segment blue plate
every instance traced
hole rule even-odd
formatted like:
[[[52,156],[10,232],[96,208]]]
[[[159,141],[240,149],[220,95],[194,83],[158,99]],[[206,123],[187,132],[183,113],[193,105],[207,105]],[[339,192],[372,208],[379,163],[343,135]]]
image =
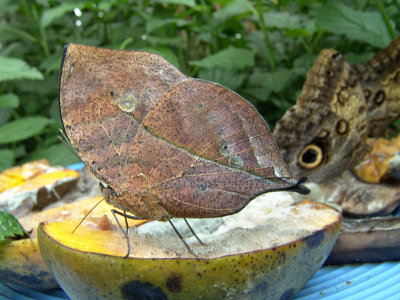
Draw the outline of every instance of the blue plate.
[[[316,299],[333,300],[384,300],[400,300],[400,263],[394,262],[383,262],[385,263],[374,264],[348,265],[337,267],[330,266],[324,267],[318,271],[310,281],[295,295],[294,299],[299,300],[312,300]],[[0,283],[0,299],[9,299],[22,300],[35,299],[52,300],[69,299],[65,293],[60,289],[44,293],[22,288],[12,288]]]
[[[75,163],[77,164],[73,164],[66,167],[69,169],[78,171],[83,169],[84,168],[84,164],[82,163]]]

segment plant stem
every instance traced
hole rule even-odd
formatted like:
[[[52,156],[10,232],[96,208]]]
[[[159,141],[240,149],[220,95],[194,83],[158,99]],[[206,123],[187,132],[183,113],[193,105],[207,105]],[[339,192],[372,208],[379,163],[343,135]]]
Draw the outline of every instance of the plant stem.
[[[257,16],[260,22],[261,28],[263,32],[267,51],[267,56],[271,70],[271,71],[275,71],[276,69],[276,63],[273,51],[273,46],[270,40],[270,38],[267,30],[262,12],[261,2],[262,1],[258,0],[256,2],[256,8]]]
[[[375,0],[375,4],[379,10],[384,20],[386,27],[388,30],[390,35],[393,40],[397,38],[397,34],[384,8],[381,1],[379,0]]]

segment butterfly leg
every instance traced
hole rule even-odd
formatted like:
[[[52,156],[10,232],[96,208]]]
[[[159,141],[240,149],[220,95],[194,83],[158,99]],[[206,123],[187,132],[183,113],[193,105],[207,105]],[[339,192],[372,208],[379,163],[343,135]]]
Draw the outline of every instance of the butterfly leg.
[[[117,211],[119,210],[112,209],[111,211],[117,223],[119,228],[122,232],[127,242],[127,254],[123,257],[126,258],[129,256],[130,252],[130,244],[128,234],[128,226],[127,219],[140,220],[144,220],[144,218],[139,217],[130,215],[123,212]],[[117,213],[125,218],[126,230],[124,230],[119,221],[116,215]]]
[[[186,218],[184,218],[184,220],[186,223],[188,227],[191,232],[200,243],[201,245],[205,245],[199,238],[196,234],[193,229],[190,225]]]
[[[124,213],[125,226],[126,230],[126,234],[128,235],[129,225],[128,226],[128,221],[126,215],[126,211],[122,212]]]
[[[166,217],[171,226],[174,230],[175,232],[181,240],[189,252],[190,253],[194,256],[197,257],[197,255],[193,252],[184,239],[180,233],[172,222],[170,218],[167,215]]]

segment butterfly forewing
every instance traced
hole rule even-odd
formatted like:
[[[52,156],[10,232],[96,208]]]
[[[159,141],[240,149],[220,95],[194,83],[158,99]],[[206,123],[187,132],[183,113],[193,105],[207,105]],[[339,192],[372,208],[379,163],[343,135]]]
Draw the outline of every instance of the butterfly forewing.
[[[65,48],[61,72],[59,93],[60,111],[65,131],[78,155],[98,178],[108,184],[118,181],[114,185],[120,185],[123,180],[121,170],[128,157],[127,148],[137,131],[142,120],[151,108],[160,98],[171,85],[184,79],[184,75],[158,55],[142,52],[118,51],[81,45],[70,44]],[[106,166],[113,176],[107,176],[102,169]]]
[[[366,63],[355,65],[354,69],[357,73],[359,77],[369,109],[370,119],[370,136],[380,136],[385,133],[389,125],[393,123],[400,116],[400,36],[389,45],[389,46],[378,53]]]

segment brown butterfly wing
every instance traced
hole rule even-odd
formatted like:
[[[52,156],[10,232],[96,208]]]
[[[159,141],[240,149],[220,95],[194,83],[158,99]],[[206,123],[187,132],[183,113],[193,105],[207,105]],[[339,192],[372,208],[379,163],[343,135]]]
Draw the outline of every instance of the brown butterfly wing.
[[[204,217],[221,216],[236,212],[246,205],[252,198],[267,191],[285,189],[298,189],[305,192],[288,173],[266,123],[249,103],[233,92],[216,84],[187,78],[164,60],[153,54],[102,49],[69,44],[65,54],[60,81],[60,109],[66,133],[79,156],[97,177],[112,188],[118,196],[113,203],[122,209],[146,218],[161,218],[165,210],[172,217]]]
[[[66,133],[77,154],[91,170],[97,178],[108,184],[119,185],[123,179],[120,174],[127,156],[126,147],[136,134],[140,123],[162,94],[169,89],[171,85],[182,80],[186,77],[162,58],[154,54],[142,52],[118,51],[81,45],[70,44],[65,48],[60,78],[59,99],[61,116]],[[106,176],[103,170],[105,166],[110,173]]]
[[[386,48],[379,52],[365,64],[354,65],[354,68],[358,75],[363,88],[365,97],[367,101],[370,114],[370,136],[381,136],[387,130],[388,126],[394,122],[400,116],[400,36]]]
[[[289,188],[295,183],[288,172],[280,156],[275,142],[265,122],[252,105],[237,94],[217,84],[195,79],[188,79],[173,86],[152,109],[143,121],[143,125],[152,136],[165,142],[150,148],[156,149],[150,163],[142,169],[151,177],[150,190],[157,193],[170,213],[176,216],[182,216],[183,205],[185,211],[195,209],[198,214],[199,208],[209,214],[218,215],[236,212],[256,196],[267,191]],[[142,151],[139,160],[145,159],[147,152]],[[169,147],[169,151],[164,148],[166,143]]]
[[[308,73],[303,89],[294,107],[287,112],[277,124],[274,133],[284,158],[291,172],[296,176],[306,176],[315,181],[321,182],[340,173],[358,161],[366,149],[364,145],[368,132],[368,111],[361,87],[356,75],[344,58],[336,50],[326,49],[321,52],[312,68]]]
[[[328,107],[332,111],[342,118],[344,122],[351,126],[351,130],[358,132],[360,138],[365,140],[368,135],[369,125],[368,109],[366,101],[363,95],[363,91],[358,79],[357,75],[342,55],[334,49],[325,49],[322,50],[315,63],[308,73],[307,78],[302,91],[297,101],[298,105],[306,105],[310,102],[320,103]]]

